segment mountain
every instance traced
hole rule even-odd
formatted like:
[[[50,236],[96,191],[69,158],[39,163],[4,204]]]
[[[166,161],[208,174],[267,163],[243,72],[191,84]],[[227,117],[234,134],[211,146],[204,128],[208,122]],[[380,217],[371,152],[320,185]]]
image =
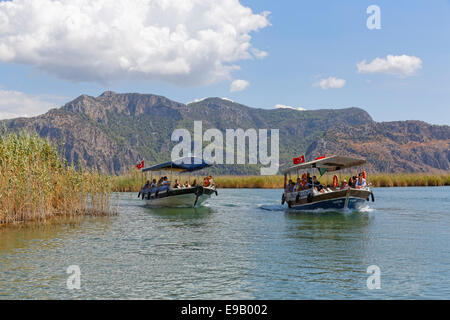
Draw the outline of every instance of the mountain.
[[[175,142],[171,142],[171,133],[178,128],[185,128],[192,132],[194,121],[202,121],[204,130],[215,127],[225,133],[225,129],[280,129],[280,162],[289,165],[293,156],[305,154],[308,160],[320,155],[342,154],[367,157],[371,170],[386,172],[407,172],[449,170],[450,164],[450,127],[432,125],[418,121],[376,123],[365,110],[356,108],[301,111],[293,109],[263,109],[249,107],[226,99],[210,98],[187,104],[179,103],[158,95],[133,93],[127,94],[118,94],[108,91],[97,97],[83,95],[59,108],[33,118],[22,118],[0,121],[0,126],[12,131],[26,130],[54,140],[70,163],[80,163],[105,172],[118,174],[127,170],[142,158],[149,164],[168,160]],[[260,172],[255,165],[216,166],[215,173],[252,174]]]

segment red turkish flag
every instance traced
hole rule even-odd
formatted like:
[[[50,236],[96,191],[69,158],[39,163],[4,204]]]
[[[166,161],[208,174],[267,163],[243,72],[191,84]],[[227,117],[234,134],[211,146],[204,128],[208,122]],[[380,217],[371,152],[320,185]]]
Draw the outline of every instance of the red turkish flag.
[[[325,154],[324,156],[321,156],[315,159],[316,160],[318,160],[326,158]]]
[[[293,163],[296,164],[300,164],[305,162],[305,159],[303,154],[302,156],[295,158],[293,158]]]
[[[138,170],[142,169],[144,166],[144,161],[140,161],[142,162],[138,162],[138,164],[136,166]]]

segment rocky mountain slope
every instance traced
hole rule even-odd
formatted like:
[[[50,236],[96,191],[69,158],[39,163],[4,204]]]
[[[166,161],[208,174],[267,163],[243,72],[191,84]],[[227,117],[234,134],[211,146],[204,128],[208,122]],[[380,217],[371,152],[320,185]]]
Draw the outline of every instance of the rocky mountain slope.
[[[0,126],[13,131],[33,131],[44,137],[48,137],[57,143],[68,160],[73,163],[79,163],[110,173],[119,173],[127,170],[142,158],[149,164],[168,160],[175,142],[169,141],[173,130],[179,128],[186,128],[192,132],[194,121],[203,121],[203,129],[216,128],[225,133],[225,129],[248,128],[280,129],[280,162],[289,165],[293,156],[305,154],[308,160],[318,155],[343,154],[366,157],[372,170],[387,172],[402,172],[448,170],[450,166],[450,127],[430,125],[423,122],[414,121],[375,123],[366,111],[358,108],[301,111],[290,109],[262,109],[248,107],[225,99],[209,98],[187,105],[170,100],[164,97],[150,94],[117,94],[113,92],[106,92],[98,97],[83,95],[59,108],[37,117],[0,121]],[[251,174],[260,172],[255,165],[223,165],[216,168],[216,173]]]

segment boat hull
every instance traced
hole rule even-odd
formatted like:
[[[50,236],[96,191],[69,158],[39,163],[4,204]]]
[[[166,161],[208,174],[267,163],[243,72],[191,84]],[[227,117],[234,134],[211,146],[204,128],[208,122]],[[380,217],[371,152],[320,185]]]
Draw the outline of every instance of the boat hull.
[[[299,195],[295,194],[288,196],[287,202],[290,209],[303,211],[324,210],[358,210],[366,206],[366,204],[372,194],[370,190],[350,189],[345,190],[340,190],[327,193],[322,193],[311,196],[309,191]]]
[[[168,188],[162,189],[152,189],[144,190],[139,194],[145,202],[147,206],[162,207],[197,207],[201,205],[214,193],[217,195],[217,192],[215,188],[207,187],[191,187],[193,188],[169,189]]]
[[[191,192],[190,194],[186,194],[170,196],[165,197],[161,198],[146,200],[146,206],[165,207],[194,207],[195,200],[197,196]],[[196,206],[201,206],[203,202],[205,202],[212,195],[203,195],[199,196],[197,201]]]

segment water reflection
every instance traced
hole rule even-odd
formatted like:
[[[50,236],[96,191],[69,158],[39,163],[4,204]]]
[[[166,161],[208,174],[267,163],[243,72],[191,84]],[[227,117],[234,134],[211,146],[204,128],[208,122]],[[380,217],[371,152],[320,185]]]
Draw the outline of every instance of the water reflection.
[[[316,231],[325,235],[325,232],[339,234],[346,234],[350,232],[356,232],[361,233],[368,227],[371,220],[369,214],[358,212],[345,213],[339,212],[327,212],[311,213],[293,212],[289,211],[285,215],[288,222],[288,226],[296,228],[303,237],[305,235],[303,231]]]
[[[66,219],[53,222],[43,223],[30,222],[20,225],[13,225],[5,226],[0,229],[0,252],[5,253],[14,250],[26,248],[38,243],[39,243],[43,246],[51,246],[53,242],[50,240],[57,238],[63,239],[68,237],[76,231],[80,227],[81,219],[79,218],[75,218],[71,219]]]
[[[211,224],[212,214],[215,211],[208,207],[190,208],[155,208],[143,207],[145,214],[150,215],[154,218],[161,220],[165,223],[169,223],[169,227],[177,228],[181,228],[202,227],[206,227]]]
[[[214,212],[214,210],[208,207],[188,208],[156,208],[144,207],[147,213],[156,215],[160,217],[174,218],[193,219],[205,218]]]
[[[103,234],[106,233],[111,224],[110,217],[63,217],[46,223],[28,222],[24,224],[4,226],[0,229],[0,263],[3,257],[9,254],[18,254],[26,251],[30,253],[43,250],[53,250],[60,244],[65,241],[73,241],[82,233],[88,232],[83,227],[84,224],[90,224],[89,233]]]
[[[345,213],[337,212],[300,213],[287,212],[285,216],[286,220],[285,235],[290,241],[290,249],[297,255],[305,258],[298,260],[298,272],[308,282],[320,287],[327,287],[327,294],[336,296],[343,292],[348,292],[341,297],[351,297],[350,288],[365,289],[361,274],[365,271],[361,265],[366,265],[367,248],[369,241],[369,229],[372,219],[368,214],[359,212]]]

